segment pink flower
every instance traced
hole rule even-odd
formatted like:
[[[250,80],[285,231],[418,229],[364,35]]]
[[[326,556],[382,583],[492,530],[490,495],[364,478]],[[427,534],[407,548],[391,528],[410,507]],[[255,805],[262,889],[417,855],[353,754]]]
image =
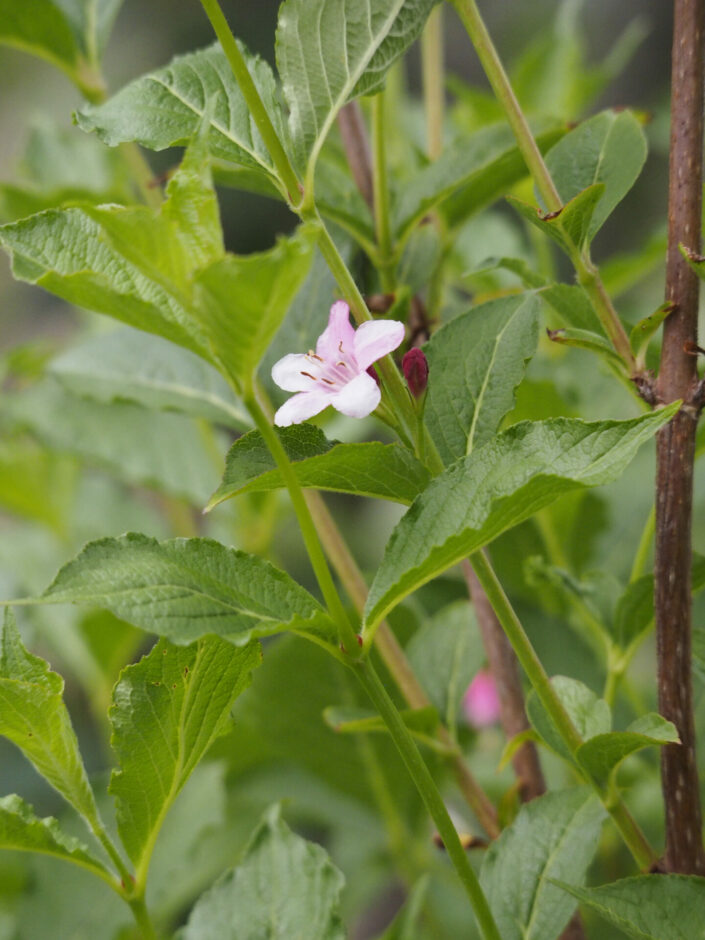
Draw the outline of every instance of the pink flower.
[[[340,300],[331,307],[328,326],[317,341],[315,353],[286,355],[273,366],[271,375],[275,383],[284,390],[296,393],[275,413],[274,424],[283,427],[302,422],[322,411],[329,405],[347,416],[361,418],[370,414],[379,405],[381,394],[377,381],[366,371],[371,364],[398,347],[404,338],[404,325],[394,320],[366,321],[355,330],[350,323],[348,305]]]
[[[483,670],[476,675],[470,684],[464,696],[463,703],[464,712],[470,724],[477,728],[485,727],[496,723],[500,716],[500,703],[495,681],[489,671]]]

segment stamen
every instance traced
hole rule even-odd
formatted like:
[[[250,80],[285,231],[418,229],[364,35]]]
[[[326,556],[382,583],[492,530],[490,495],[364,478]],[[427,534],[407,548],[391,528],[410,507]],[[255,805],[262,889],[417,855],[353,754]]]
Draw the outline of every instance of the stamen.
[[[311,357],[322,363],[324,362],[324,359],[319,356],[314,352],[310,350],[309,354]]]
[[[333,386],[337,383],[324,377],[321,377],[321,380],[327,384]]]
[[[348,367],[346,362],[341,360],[341,361],[336,362],[336,366],[340,366],[345,368],[349,368]]]
[[[316,381],[317,379],[315,376],[305,371],[301,371],[300,374],[311,379],[311,380]]]
[[[342,339],[339,343],[338,349],[340,353],[342,353],[344,352],[343,347],[343,343]]]

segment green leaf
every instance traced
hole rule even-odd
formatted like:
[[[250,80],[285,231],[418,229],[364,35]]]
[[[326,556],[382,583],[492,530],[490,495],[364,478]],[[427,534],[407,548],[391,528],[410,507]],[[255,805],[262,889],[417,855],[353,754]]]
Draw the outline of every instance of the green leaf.
[[[345,444],[327,440],[321,429],[305,423],[277,431],[301,486],[391,500],[409,504],[428,484],[429,474],[407,449],[397,444],[385,445],[379,442]],[[259,432],[253,431],[236,440],[228,453],[223,481],[207,505],[208,511],[225,500],[241,493],[265,491],[281,488],[285,485],[273,459]]]
[[[64,681],[58,674],[51,671],[45,661],[28,653],[22,643],[12,611],[8,608],[5,612],[4,621],[0,634],[0,733],[18,746],[42,776],[92,825],[98,820],[96,804],[79,751],[78,744],[63,698]]]
[[[631,112],[607,110],[585,121],[559,141],[547,154],[546,163],[562,200],[565,204],[596,183],[604,183],[604,194],[595,207],[587,229],[587,242],[592,240],[610,214],[631,188],[641,172],[647,153],[646,141],[640,124]]]
[[[174,58],[168,66],[134,80],[102,105],[85,106],[76,114],[76,121],[85,132],[95,131],[102,141],[111,146],[127,141],[135,141],[150,149],[159,150],[178,145],[186,145],[195,135],[205,117],[208,123],[207,146],[212,158],[256,171],[266,181],[271,191],[282,193],[282,188],[268,152],[262,141],[228,62],[219,43],[205,49]],[[277,98],[276,84],[270,66],[257,56],[251,56],[241,47],[256,86],[281,139],[286,139],[285,128]],[[206,113],[209,100],[215,102],[212,114]]]
[[[49,817],[41,819],[34,814],[33,808],[16,795],[10,795],[0,798],[0,848],[50,855],[78,865],[93,872],[100,877],[110,879],[110,874],[100,861],[92,856],[86,846],[78,840],[63,833],[56,819]]]
[[[367,709],[350,706],[329,706],[324,710],[323,715],[326,724],[338,733],[345,733],[350,734],[376,732],[388,733],[388,729],[379,715]],[[431,705],[421,708],[400,710],[400,714],[405,724],[409,730],[427,736],[433,735],[437,727],[439,719],[437,709]]]
[[[0,443],[0,507],[25,519],[39,521],[61,535],[65,535],[76,486],[77,469],[74,461],[70,458],[46,452],[33,442],[14,442],[7,440]]]
[[[536,294],[530,292],[503,297],[480,305],[453,319],[436,332],[425,348],[429,366],[429,381],[424,414],[431,435],[442,459],[447,464],[486,442],[495,434],[503,418],[513,407],[515,389],[523,378],[526,363],[534,353],[537,344],[540,303]]]
[[[705,930],[702,913],[705,905],[705,878],[673,874],[657,874],[633,877],[597,887],[584,888],[559,881],[555,884],[595,911],[630,937],[640,940],[704,940]]]
[[[113,703],[109,714],[113,731],[111,742],[119,761],[119,769],[113,772],[109,788],[116,800],[118,831],[129,856],[135,865],[138,879],[144,879],[156,838],[165,816],[179,792],[214,740],[228,728],[233,702],[251,683],[251,673],[261,662],[261,651],[257,641],[239,648],[218,637],[206,637],[187,647],[175,647],[162,638],[145,658],[123,671],[113,693]]]
[[[679,248],[682,255],[687,262],[689,266],[701,279],[705,279],[705,256],[700,255],[689,248],[681,244]]]
[[[579,329],[563,328],[556,330],[547,330],[548,337],[551,341],[561,345],[578,348],[585,349],[600,356],[609,364],[623,370],[624,362],[606,338],[601,334]]]
[[[584,289],[578,285],[571,285],[559,283],[548,286],[540,291],[540,295],[559,316],[568,327],[605,335],[601,324]]]
[[[343,0],[339,3],[331,3],[326,0],[287,0],[280,6],[276,42],[276,57],[284,95],[290,110],[291,135],[297,159],[309,175],[338,112],[351,98],[377,92],[382,88],[386,72],[418,36],[436,0]]]
[[[591,228],[591,224],[597,205],[605,191],[604,183],[598,182],[588,187],[566,202],[560,210],[546,213],[512,196],[508,197],[510,203],[527,221],[548,235],[562,247],[570,255],[575,249],[582,250]]]
[[[77,40],[64,13],[58,3],[47,0],[37,0],[31,5],[10,0],[0,0],[0,42],[30,52],[47,60],[71,74],[76,74],[80,53]]]
[[[586,422],[568,418],[516,424],[465,458],[459,460],[431,482],[427,489],[417,498],[393,532],[369,594],[366,609],[367,629],[374,628],[395,605],[417,588],[567,492],[612,481],[620,475],[641,445],[674,415],[679,406],[678,402],[659,412],[628,421]]]
[[[321,846],[308,842],[291,832],[281,819],[279,806],[269,809],[253,834],[241,864],[227,873],[197,902],[186,925],[179,934],[179,940],[259,940],[264,936],[269,940],[344,940],[345,936],[339,913],[339,897],[345,880]]]
[[[473,678],[485,661],[485,652],[481,640],[473,606],[467,601],[461,600],[444,607],[415,633],[407,645],[405,652],[410,663],[430,700],[449,728],[455,728],[463,696]]]
[[[332,155],[330,147],[326,147],[321,155],[316,168],[315,181],[316,205],[320,213],[354,238],[362,248],[370,254],[376,250],[376,236],[372,214],[353,179],[344,154]]]
[[[398,241],[405,241],[412,228],[433,208],[441,202],[443,212],[451,226],[455,226],[506,193],[513,184],[527,175],[526,166],[511,132],[504,122],[490,126],[460,137],[448,146],[437,160],[422,169],[405,182],[393,207],[393,224]],[[554,125],[537,132],[537,143],[542,152],[554,145],[564,132]]]
[[[194,354],[159,337],[143,333],[128,327],[122,327],[108,332],[102,332],[79,341],[50,362],[49,371],[72,393],[106,403],[128,400],[152,409],[176,411],[240,430],[249,429],[251,422],[244,407],[218,372]],[[178,473],[184,472],[180,464]]]
[[[615,731],[594,735],[579,748],[576,754],[577,761],[590,775],[602,785],[608,785],[622,761],[631,754],[641,749],[652,745],[661,746],[668,743],[679,743],[678,733],[674,725],[654,712],[643,716],[632,723],[626,731],[622,732]]]
[[[514,821],[488,849],[481,869],[481,883],[495,918],[502,940],[556,940],[575,908],[550,881],[554,878],[561,877],[581,882],[597,847],[605,811],[589,789],[580,787],[549,793],[523,806]]]
[[[674,303],[668,302],[663,304],[652,314],[640,320],[632,329],[630,333],[630,346],[638,362],[644,368],[647,349],[651,339],[663,322],[676,307]]]
[[[185,499],[199,507],[204,505],[217,480],[217,473],[201,430],[193,420],[177,414],[153,412],[127,402],[105,404],[77,397],[64,391],[54,381],[47,381],[7,399],[7,414],[21,427],[29,430],[41,443],[55,453],[78,457],[89,464],[106,469],[125,482],[142,485]]]
[[[333,627],[317,601],[287,575],[263,560],[226,547],[210,539],[177,539],[161,542],[137,533],[129,533],[117,538],[105,538],[89,543],[78,556],[63,567],[37,603],[72,603],[103,607],[137,626],[181,644],[187,644],[203,636],[218,635],[242,646],[253,637],[269,635],[286,629],[317,633],[333,633]]]
[[[229,255],[202,270],[196,278],[196,299],[199,319],[211,345],[212,352],[239,389],[248,389],[258,366],[304,280],[311,264],[316,233],[315,228],[303,225],[293,237],[281,240],[270,250],[241,257]]]
[[[586,741],[598,735],[605,736],[610,732],[612,720],[611,712],[607,702],[599,698],[586,686],[578,680],[563,676],[556,676],[551,678],[551,684],[581,737]],[[530,722],[545,744],[569,762],[573,762],[573,757],[565,744],[550,715],[546,711],[533,688],[526,698],[526,712]]]

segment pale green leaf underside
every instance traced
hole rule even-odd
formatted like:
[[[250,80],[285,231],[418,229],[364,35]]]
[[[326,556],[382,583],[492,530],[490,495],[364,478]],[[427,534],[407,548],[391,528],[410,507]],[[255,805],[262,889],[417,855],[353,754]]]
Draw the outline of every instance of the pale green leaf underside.
[[[436,0],[297,0],[287,0],[280,7],[276,43],[276,56],[285,98],[289,106],[291,135],[298,162],[309,169],[314,165],[327,134],[339,110],[353,97],[378,91],[382,86],[387,70],[418,36]]]
[[[111,743],[118,758],[119,769],[113,772],[110,789],[116,801],[118,829],[127,853],[138,869],[147,865],[160,826],[173,801],[215,738],[228,727],[233,703],[251,681],[251,672],[261,661],[260,645],[255,642],[239,648],[218,637],[207,637],[187,647],[174,646],[161,639],[146,658],[124,670],[114,690],[110,718],[113,731]]]
[[[94,858],[83,843],[61,831],[58,821],[52,817],[40,818],[34,814],[33,808],[16,795],[10,795],[0,798],[0,849],[6,849],[50,855],[73,863],[93,871],[103,877],[107,877],[108,873],[99,860]]]
[[[600,698],[581,681],[563,676],[553,676],[550,682],[559,698],[581,738],[587,742],[595,736],[608,736],[612,725],[612,718],[609,706],[605,700]],[[569,762],[573,758],[551,717],[544,708],[533,688],[527,697],[526,704],[527,717],[543,742]]]
[[[571,916],[574,906],[548,879],[565,878],[578,882],[582,880],[597,847],[605,811],[590,789],[583,787],[549,793],[524,806],[514,821],[490,847],[482,864],[481,883],[495,918],[502,940],[555,940]]]
[[[675,726],[655,713],[644,715],[623,732],[618,731],[595,735],[578,749],[576,756],[579,763],[601,784],[606,785],[623,760],[631,754],[650,746],[661,746],[668,743],[679,743],[679,738]]]
[[[344,444],[327,440],[323,432],[315,426],[306,423],[277,431],[300,483],[304,487],[382,498],[409,504],[429,482],[429,474],[408,450],[396,444],[385,445],[378,442]],[[281,475],[259,432],[253,431],[237,440],[228,453],[223,481],[208,504],[208,510],[226,499],[244,492],[265,491],[285,486]]]
[[[640,940],[705,940],[705,921],[702,916],[705,905],[705,878],[673,874],[659,874],[638,876],[597,887],[585,888],[560,881],[561,887],[620,929],[628,936]]]
[[[241,646],[253,637],[268,635],[289,629],[320,633],[334,633],[332,625],[316,600],[286,574],[259,558],[228,548],[210,539],[177,539],[161,542],[135,532],[116,538],[106,538],[89,543],[78,556],[61,569],[52,584],[35,603],[72,603],[102,607],[141,628],[166,637],[176,643],[186,644],[207,635],[219,635]]]
[[[321,846],[308,842],[291,832],[281,819],[278,807],[272,807],[253,834],[240,866],[227,873],[197,902],[186,925],[179,934],[179,940],[277,940],[346,940],[339,912],[339,897],[345,880]]]
[[[209,115],[208,148],[212,157],[260,172],[273,187],[280,188],[275,170],[221,47],[217,44],[202,50],[174,58],[168,66],[139,78],[126,86],[105,103],[97,106],[84,106],[75,118],[84,131],[96,131],[101,140],[112,146],[127,141],[136,141],[148,148],[158,150],[177,145],[186,145],[195,134],[206,113],[209,102],[213,100],[213,113]],[[281,139],[284,135],[285,125],[281,117],[274,77],[268,64],[259,58],[245,53],[250,72]]]
[[[618,478],[639,447],[672,417],[679,406],[679,402],[659,412],[628,421],[588,422],[567,418],[517,424],[445,471],[416,499],[393,533],[367,599],[366,618],[368,629],[377,625],[388,611],[412,591],[567,492],[577,488],[600,485]]]
[[[425,349],[429,364],[429,382],[424,416],[429,430],[443,461],[448,464],[489,440],[496,432],[502,419],[513,407],[515,389],[522,380],[526,363],[534,353],[538,337],[539,298],[533,292],[504,297],[482,304],[453,319],[434,334]]]

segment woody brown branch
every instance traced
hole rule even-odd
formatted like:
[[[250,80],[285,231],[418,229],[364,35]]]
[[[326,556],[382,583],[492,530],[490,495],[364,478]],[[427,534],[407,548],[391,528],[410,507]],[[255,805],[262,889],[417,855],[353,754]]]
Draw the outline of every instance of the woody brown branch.
[[[667,871],[705,875],[705,855],[702,842],[702,820],[696,760],[691,671],[691,531],[694,451],[698,411],[696,358],[687,351],[697,342],[698,280],[681,255],[679,245],[699,253],[701,218],[703,112],[703,41],[705,22],[705,0],[674,0],[674,14],[669,191],[669,233],[666,278],[666,300],[677,306],[665,322],[661,364],[657,384],[657,398],[666,403],[682,398],[685,406],[657,437],[657,455],[655,563],[655,612],[657,635],[659,707],[662,715],[676,725],[682,744],[662,748],[661,764],[666,823],[666,842],[663,866]]]

